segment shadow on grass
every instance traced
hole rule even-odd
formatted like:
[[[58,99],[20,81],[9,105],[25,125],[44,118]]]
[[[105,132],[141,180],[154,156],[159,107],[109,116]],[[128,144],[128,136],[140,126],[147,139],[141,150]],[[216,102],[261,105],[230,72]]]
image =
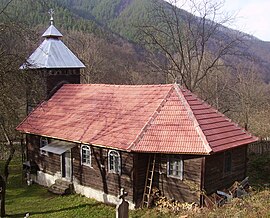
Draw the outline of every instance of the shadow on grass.
[[[26,211],[25,213],[13,214],[8,214],[5,216],[10,217],[16,217],[16,218],[20,217],[24,217],[26,213],[29,213],[31,218],[31,215],[46,214],[54,213],[59,212],[67,211],[71,210],[80,209],[85,207],[89,207],[90,208],[95,207],[101,205],[101,203],[99,202],[92,204],[84,204],[76,206],[64,208],[59,209],[51,210],[36,212]]]
[[[37,194],[41,194],[47,197],[55,196],[47,191],[48,189],[48,188],[41,186],[40,186],[37,184],[32,184],[31,186],[23,185],[19,186],[21,187],[12,188],[8,187],[8,190],[12,190],[12,193],[8,192],[7,196],[12,197],[10,198],[14,197],[18,198],[23,197],[33,197],[39,195]]]

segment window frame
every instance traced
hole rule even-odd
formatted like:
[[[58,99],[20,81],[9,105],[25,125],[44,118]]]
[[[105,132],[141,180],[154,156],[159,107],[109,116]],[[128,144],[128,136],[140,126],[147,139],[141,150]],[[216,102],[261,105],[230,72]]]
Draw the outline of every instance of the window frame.
[[[81,165],[88,166],[92,168],[92,155],[91,146],[84,144],[82,144],[81,147],[80,151],[81,155]],[[85,162],[83,162],[83,153],[84,147],[88,149],[89,153],[88,155],[89,157],[89,163]]]
[[[47,146],[49,143],[49,141],[47,137],[45,137],[41,136],[40,138],[40,142],[39,147],[41,148]],[[44,141],[46,141],[45,145],[42,146],[42,145]]]
[[[227,175],[232,173],[232,152],[230,151],[225,151],[224,154],[224,160],[223,171],[224,175]]]
[[[170,177],[178,179],[183,180],[184,174],[184,163],[182,155],[168,155],[167,158],[167,177]],[[171,165],[173,165],[173,169],[171,169]],[[179,168],[179,170],[176,169]]]
[[[115,150],[109,150],[108,155],[108,172],[111,173],[112,173],[116,174],[121,175],[121,166],[122,168],[121,160],[121,156],[119,152]],[[116,156],[118,159],[118,168],[116,165],[116,158],[115,160]],[[111,158],[113,158],[113,164],[112,166],[114,167],[111,167]],[[114,155],[112,154],[113,152],[114,154]],[[118,169],[115,168],[117,167]]]
[[[41,136],[40,138],[39,145],[40,153],[41,155],[45,155],[48,156],[48,152],[46,151],[41,150],[41,148],[47,146],[49,143],[49,139],[46,137]],[[45,145],[43,145],[44,142]]]

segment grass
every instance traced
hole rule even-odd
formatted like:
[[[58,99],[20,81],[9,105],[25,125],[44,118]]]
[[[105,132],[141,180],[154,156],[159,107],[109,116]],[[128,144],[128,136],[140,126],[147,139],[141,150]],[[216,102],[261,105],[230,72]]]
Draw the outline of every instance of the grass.
[[[92,199],[87,198],[79,195],[59,196],[50,193],[44,188],[40,186],[35,184],[31,186],[27,186],[22,184],[22,180],[20,163],[17,159],[10,164],[11,174],[8,181],[8,187],[6,199],[6,212],[9,217],[24,217],[25,213],[30,213],[30,217],[114,217],[114,208],[98,202]]]
[[[6,200],[6,212],[9,217],[24,217],[25,213],[30,213],[30,217],[36,218],[39,217],[91,217],[115,217],[115,211],[114,207],[100,203],[94,200],[79,195],[59,196],[50,193],[44,188],[35,184],[29,187],[22,183],[20,158],[17,158],[12,161],[10,166],[11,172],[9,179]],[[269,175],[270,157],[269,155],[261,156],[251,155],[248,170],[250,177],[251,184],[254,184],[254,190],[249,196],[242,199],[234,199],[231,203],[219,208],[215,208],[211,210],[204,208],[195,208],[194,210],[184,211],[180,214],[176,214],[156,208],[154,209],[130,211],[130,217],[136,218],[143,217],[151,218],[168,217],[212,217],[270,217],[270,189],[266,187],[270,180]]]
[[[268,153],[269,154],[257,155],[253,154],[249,155],[248,173],[250,177],[250,182],[256,187],[262,187],[266,186],[270,187],[270,154]]]

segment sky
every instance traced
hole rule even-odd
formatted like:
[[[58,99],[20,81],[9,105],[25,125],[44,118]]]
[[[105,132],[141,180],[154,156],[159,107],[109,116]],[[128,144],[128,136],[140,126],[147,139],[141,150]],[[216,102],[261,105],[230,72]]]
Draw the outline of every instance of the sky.
[[[235,16],[234,22],[227,25],[228,27],[242,31],[249,34],[253,35],[258,38],[265,41],[270,41],[270,0],[224,0],[224,4],[220,11],[231,14]],[[178,5],[183,4],[184,0],[178,0]],[[188,10],[188,7],[184,7],[183,9]],[[173,0],[165,0],[170,2]],[[209,2],[214,1],[212,0],[208,0]]]

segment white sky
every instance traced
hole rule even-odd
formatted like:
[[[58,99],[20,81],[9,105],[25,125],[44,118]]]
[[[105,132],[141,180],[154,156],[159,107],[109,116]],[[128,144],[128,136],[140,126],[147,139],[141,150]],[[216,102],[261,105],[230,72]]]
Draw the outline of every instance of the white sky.
[[[231,24],[226,26],[235,29],[237,29],[246,33],[253,35],[258,38],[265,41],[270,41],[270,0],[224,0],[224,5],[221,10],[223,12],[236,15],[235,21]],[[185,0],[178,0],[178,5],[182,5]],[[220,2],[219,0],[207,0],[210,2],[215,1]],[[165,1],[172,2],[172,0],[167,0]],[[188,8],[184,8],[182,9],[188,10]]]

